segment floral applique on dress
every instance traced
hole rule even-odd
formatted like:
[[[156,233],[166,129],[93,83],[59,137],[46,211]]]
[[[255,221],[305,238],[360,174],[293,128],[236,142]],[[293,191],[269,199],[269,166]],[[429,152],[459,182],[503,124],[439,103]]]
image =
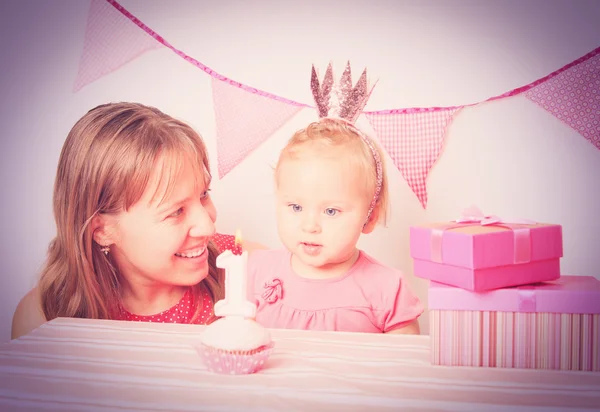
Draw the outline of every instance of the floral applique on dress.
[[[270,281],[265,282],[264,290],[261,296],[266,303],[272,304],[283,297],[283,289],[282,282],[279,278],[275,278]]]

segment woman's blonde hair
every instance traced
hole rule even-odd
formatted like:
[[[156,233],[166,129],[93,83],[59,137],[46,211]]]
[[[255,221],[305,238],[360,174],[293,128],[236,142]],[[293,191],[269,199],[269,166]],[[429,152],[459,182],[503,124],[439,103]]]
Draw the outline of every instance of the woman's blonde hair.
[[[378,178],[376,161],[372,150],[364,139],[370,139],[373,149],[376,150],[381,163],[381,186],[375,207],[378,218],[377,222],[381,222],[385,225],[387,221],[387,215],[389,207],[387,178],[382,153],[375,142],[346,121],[332,118],[324,118],[310,124],[304,129],[297,131],[288,142],[280,154],[275,170],[276,180],[278,177],[279,169],[283,161],[289,158],[294,158],[309,145],[318,145],[315,151],[322,153],[322,149],[331,148],[343,148],[348,150],[350,155],[345,158],[356,167],[363,171],[365,178],[365,188],[371,199],[375,196]]]
[[[211,178],[207,151],[202,139],[190,126],[167,115],[155,108],[135,103],[112,103],[99,106],[86,113],[72,128],[65,142],[60,156],[54,188],[53,202],[57,233],[49,246],[48,257],[42,271],[39,286],[43,311],[47,320],[57,317],[70,317],[112,319],[116,317],[120,308],[120,273],[94,242],[90,223],[97,214],[118,212],[129,208],[141,198],[160,155],[165,155],[172,169],[168,176],[168,187],[172,187],[183,159],[191,159],[196,172],[208,184]],[[198,303],[192,322],[196,321],[202,309],[201,291],[207,290],[215,302],[223,297],[222,274],[216,267],[216,247],[210,242],[209,247],[209,274],[203,281],[192,287],[194,302]]]

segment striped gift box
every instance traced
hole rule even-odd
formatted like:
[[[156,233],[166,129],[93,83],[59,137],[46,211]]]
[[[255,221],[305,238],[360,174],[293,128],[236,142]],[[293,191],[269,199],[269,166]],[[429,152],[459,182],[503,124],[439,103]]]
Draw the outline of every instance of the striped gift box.
[[[430,282],[429,295],[431,350],[431,363],[436,365],[547,369],[587,371],[600,371],[600,281],[591,276],[564,276],[555,281],[478,293],[434,282]]]

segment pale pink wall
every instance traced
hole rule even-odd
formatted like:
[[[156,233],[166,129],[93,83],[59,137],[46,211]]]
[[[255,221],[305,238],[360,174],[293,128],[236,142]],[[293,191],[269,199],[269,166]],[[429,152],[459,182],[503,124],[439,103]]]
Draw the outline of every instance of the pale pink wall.
[[[359,0],[344,2],[330,0],[294,2],[263,1],[247,2],[228,0],[216,2],[122,0],[122,4],[175,46],[232,79],[296,100],[311,103],[309,80],[311,63],[324,68],[330,60],[338,66],[351,59],[356,73],[365,66],[379,81],[367,109],[454,105],[475,102],[535,80],[600,46],[600,3],[595,1],[376,1]],[[70,127],[87,109],[105,101],[135,100],[154,105],[191,123],[205,137],[214,160],[216,156],[215,130],[209,77],[167,50],[153,51],[76,93],[71,92],[82,46],[88,4],[80,1],[0,1],[0,35],[2,39],[2,86],[0,172],[2,246],[1,257],[0,341],[8,340],[12,313],[20,297],[32,286],[54,230],[51,213],[52,183],[59,151]],[[388,157],[392,210],[390,226],[361,239],[361,246],[378,259],[403,270],[421,297],[426,300],[426,283],[413,277],[408,247],[409,225],[455,217],[463,207],[474,203],[493,214],[525,217],[564,224],[563,272],[600,276],[600,225],[597,218],[600,207],[600,152],[578,134],[524,98],[518,97],[465,110],[451,126],[444,154],[429,176],[429,208],[424,211]],[[239,226],[248,238],[279,247],[272,208],[271,168],[280,148],[294,130],[317,118],[311,110],[303,110],[222,181],[214,181],[213,194],[219,210],[219,230],[232,233]],[[372,131],[364,118],[359,119],[359,127]],[[420,325],[426,332],[429,319],[424,316]]]

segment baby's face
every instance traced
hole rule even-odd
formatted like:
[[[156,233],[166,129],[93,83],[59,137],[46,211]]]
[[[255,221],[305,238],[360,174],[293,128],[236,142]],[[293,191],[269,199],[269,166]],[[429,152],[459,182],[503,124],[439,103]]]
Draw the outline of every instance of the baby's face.
[[[333,154],[308,152],[293,158],[287,158],[280,163],[277,179],[277,217],[279,234],[283,244],[294,254],[293,267],[298,272],[322,272],[323,277],[328,277],[332,272],[343,271],[349,260],[356,256],[356,245],[364,225],[370,201],[366,188],[366,177],[361,173],[361,169],[353,165],[349,158],[339,151]]]

